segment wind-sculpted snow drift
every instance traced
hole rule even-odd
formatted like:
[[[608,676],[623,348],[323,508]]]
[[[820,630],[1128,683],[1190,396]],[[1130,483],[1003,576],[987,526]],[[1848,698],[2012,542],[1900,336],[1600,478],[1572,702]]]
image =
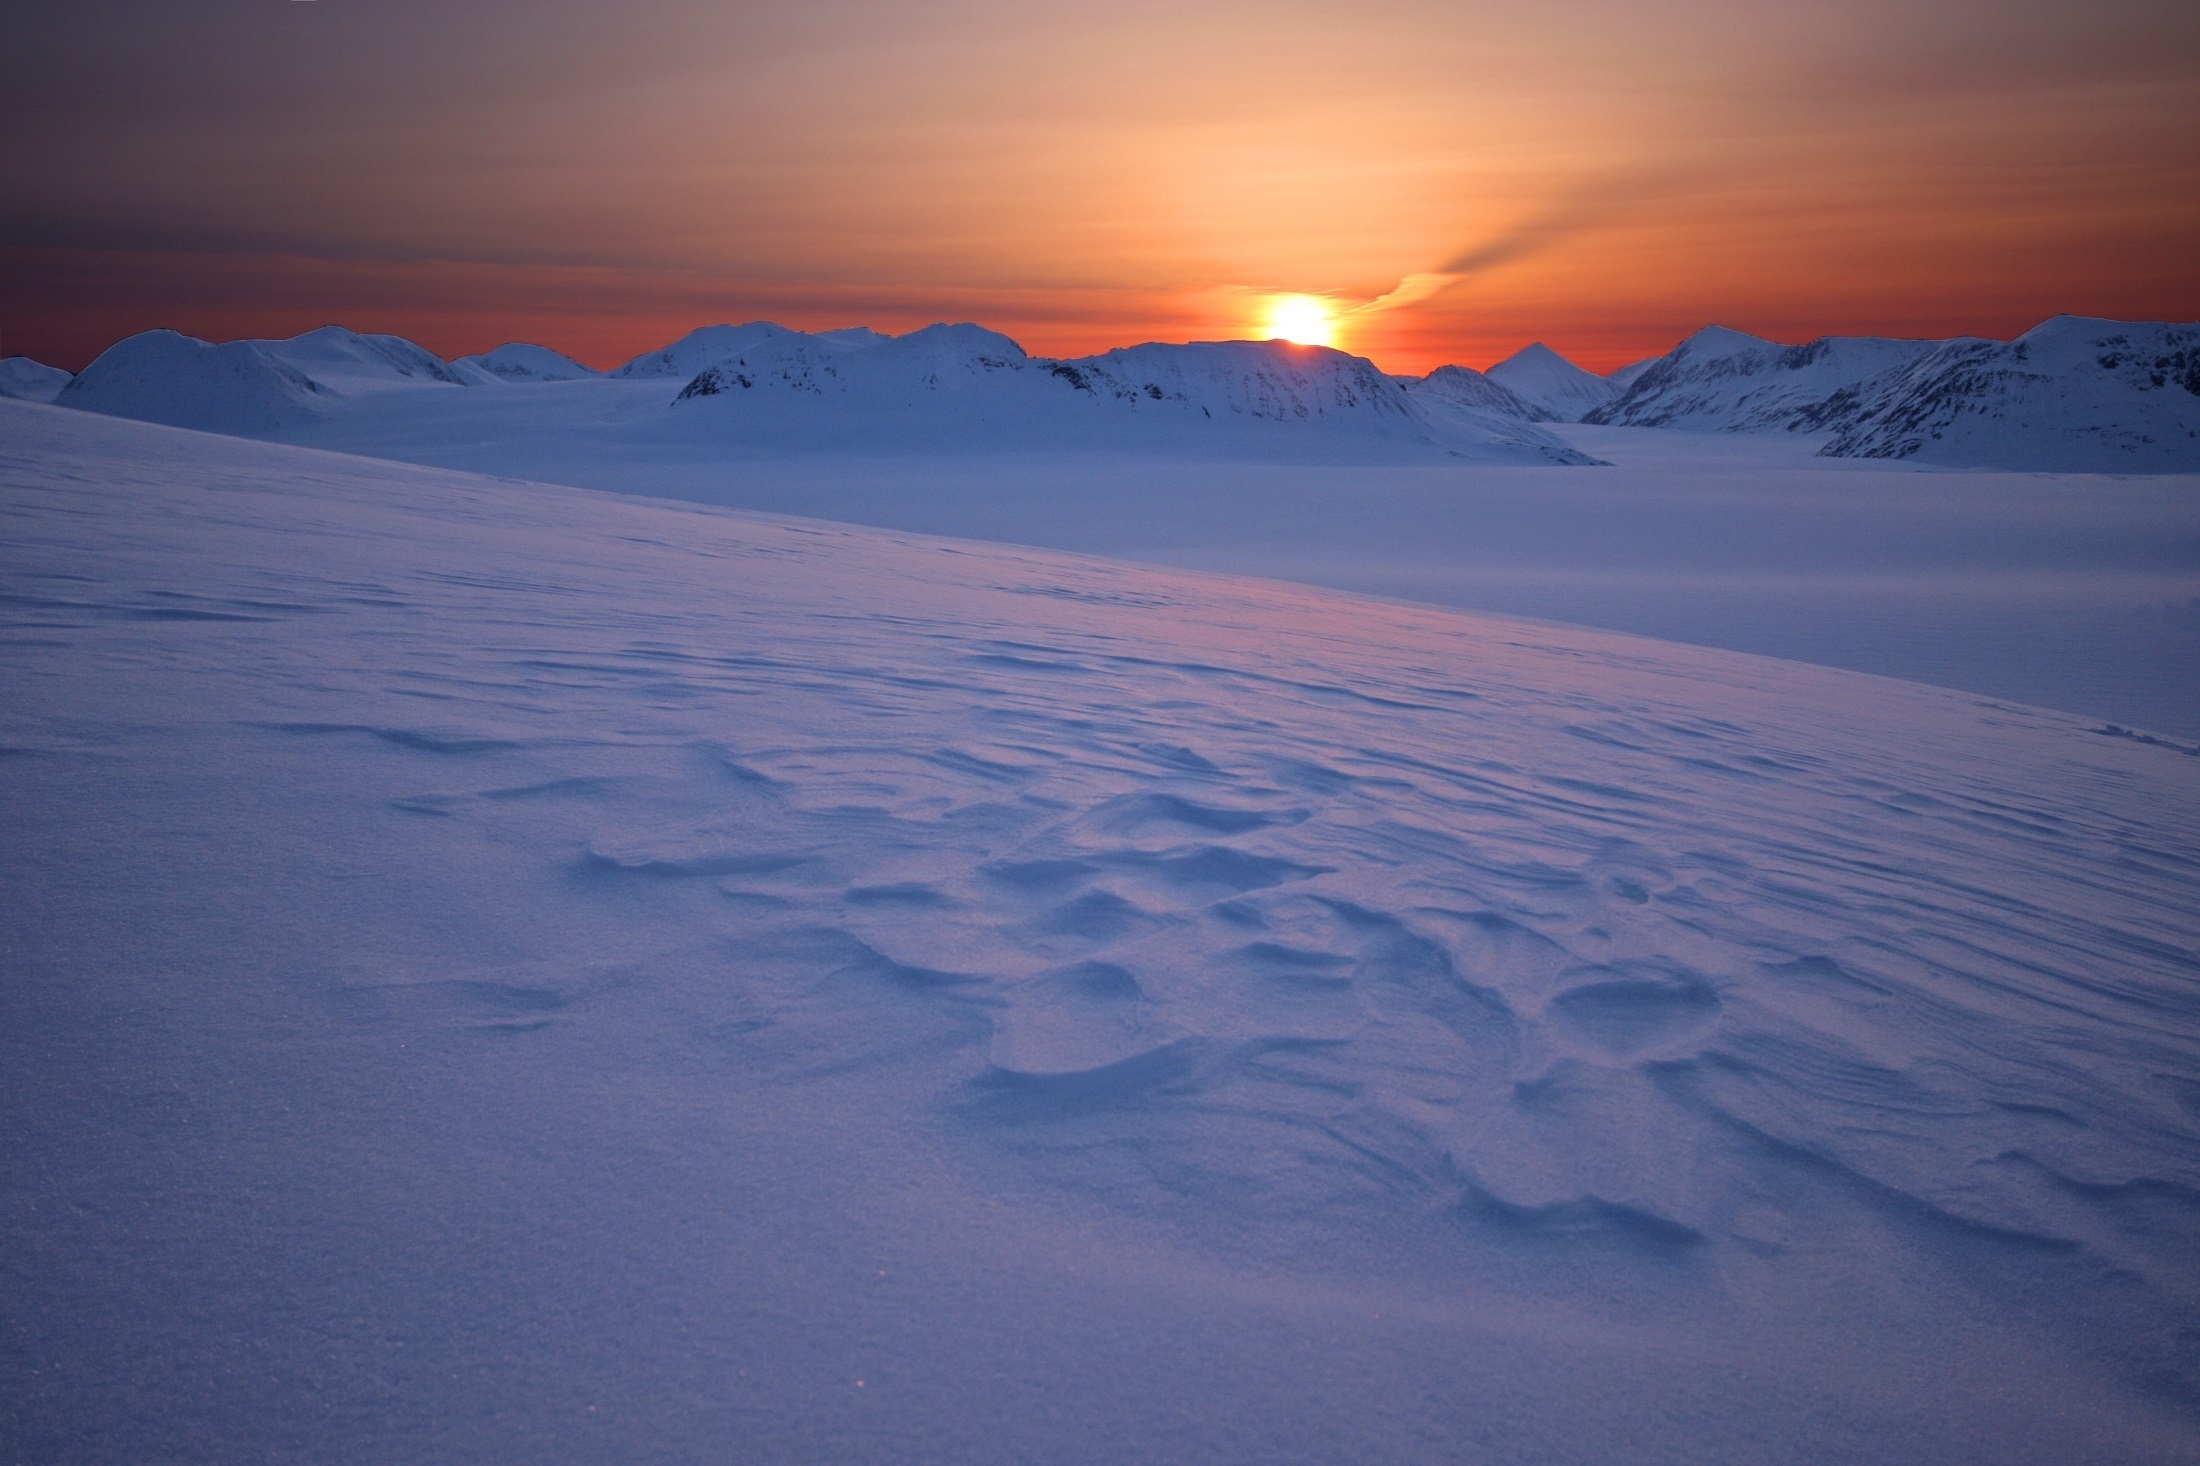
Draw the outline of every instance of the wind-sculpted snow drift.
[[[1889,1462],[2199,1460],[2200,757],[2083,720],[1890,681],[1589,632],[878,530],[714,512],[236,442],[22,404],[0,404],[6,845],[5,1240],[16,1265],[0,1405],[23,1454],[83,1458]]]

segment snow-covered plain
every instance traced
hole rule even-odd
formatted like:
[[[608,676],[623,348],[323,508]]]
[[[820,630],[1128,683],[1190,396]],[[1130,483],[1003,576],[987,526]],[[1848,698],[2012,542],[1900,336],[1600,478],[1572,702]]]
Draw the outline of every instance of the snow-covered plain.
[[[1995,1462],[2200,1461],[2200,757],[2081,719],[1848,672],[1258,582],[368,462],[21,403],[0,403],[1,900],[0,1197],[9,1272],[0,1354],[0,1431],[21,1460]]]
[[[1908,466],[1815,457],[1816,437],[1552,425],[1605,467],[1300,463],[1145,453],[771,450],[666,417],[664,383],[591,382],[484,391],[425,389],[384,393],[282,434],[291,442],[472,471],[1299,581],[1349,590],[1572,622],[1909,678],[2085,713],[2193,741],[2200,737],[2200,475],[2105,476],[1919,471]]]
[[[1423,379],[1387,379],[1359,358],[1252,343],[1136,348],[1069,363],[1030,359],[1009,339],[971,327],[940,327],[894,339],[859,330],[811,334],[757,323],[704,328],[601,379],[551,380],[562,357],[514,345],[489,355],[535,374],[506,380],[469,358],[448,370],[409,342],[337,331],[215,347],[158,331],[118,345],[62,393],[61,404],[438,466],[1216,569],[1573,622],[1922,680],[2200,738],[2200,476],[1918,471],[1906,461],[1818,457],[1829,435],[1793,430],[1796,417],[1855,382],[1931,344],[1837,340],[1794,349],[1711,330],[1644,368],[1619,404],[1737,433],[1530,422],[1545,413],[1483,375],[1447,367]],[[1964,356],[1976,396],[2042,391],[2038,370],[2076,381],[2068,421],[2116,422],[2127,406],[2195,399],[2182,383],[2101,384],[2092,358],[2049,361],[2028,345],[2033,375]],[[2179,327],[2123,327],[2127,373],[2162,359]],[[2106,324],[2062,320],[2026,339],[2093,339]],[[1513,365],[1585,377],[1547,350]],[[1972,402],[1922,387],[1920,401]],[[2124,455],[2099,433],[2093,451]]]

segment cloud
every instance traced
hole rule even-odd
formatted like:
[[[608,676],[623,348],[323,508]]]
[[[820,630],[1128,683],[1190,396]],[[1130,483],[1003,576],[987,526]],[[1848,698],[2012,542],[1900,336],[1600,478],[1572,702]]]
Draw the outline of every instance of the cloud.
[[[1540,253],[1613,224],[1639,206],[1675,191],[1683,183],[1683,175],[1669,168],[1640,170],[1611,175],[1573,190],[1496,235],[1463,249],[1432,270],[1407,275],[1395,288],[1347,313],[1356,316],[1398,309],[1420,303],[1470,277]]]

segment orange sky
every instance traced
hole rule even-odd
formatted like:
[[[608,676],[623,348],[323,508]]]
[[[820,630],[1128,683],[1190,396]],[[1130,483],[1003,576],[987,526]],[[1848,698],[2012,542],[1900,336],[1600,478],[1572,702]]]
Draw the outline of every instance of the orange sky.
[[[1047,354],[1250,333],[1271,293],[1315,293],[1351,310],[1426,275],[1398,306],[1350,315],[1342,344],[1399,371],[1492,360],[1537,338],[1600,370],[1655,352],[1708,321],[1795,341],[1830,332],[2010,335],[2057,311],[2153,318],[2200,317],[2200,6],[2148,3],[1553,3],[903,4],[842,0],[792,7],[699,0],[320,0],[311,6],[227,0],[187,7],[82,0],[29,15],[0,65],[0,348],[74,367],[119,336],[160,324],[211,337],[290,333],[329,321],[407,335],[447,355],[529,338],[608,365],[705,322],[766,317],[807,328],[977,319]]]

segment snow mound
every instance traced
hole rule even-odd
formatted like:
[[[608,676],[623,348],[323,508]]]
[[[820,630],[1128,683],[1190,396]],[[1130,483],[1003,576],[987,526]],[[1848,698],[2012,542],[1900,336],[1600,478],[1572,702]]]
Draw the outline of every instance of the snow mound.
[[[71,380],[71,374],[63,370],[47,366],[27,357],[16,356],[0,359],[0,398],[50,403]]]
[[[474,367],[498,380],[520,383],[578,380],[596,377],[602,374],[549,348],[527,343],[508,343],[486,353],[461,358],[452,365]]]
[[[1487,377],[1547,414],[1550,421],[1581,421],[1588,412],[1613,398],[1615,388],[1609,381],[1579,367],[1539,341],[1488,369]]]
[[[2010,343],[1966,339],[1944,343],[1905,368],[1875,379],[1826,407],[1822,416],[1839,432],[1821,451],[1825,456],[1910,459],[1925,463],[2081,472],[2189,472],[2200,468],[2200,324],[2131,323],[2066,316],[2052,319]]]
[[[58,393],[55,405],[211,432],[249,435],[293,428],[325,412],[333,391],[271,352],[260,342],[238,341],[215,345],[164,328],[126,338],[101,354]]]
[[[664,348],[639,356],[606,374],[615,379],[664,377],[686,379],[749,348],[772,340],[803,335],[772,323],[759,321],[738,326],[723,324],[699,328]]]
[[[20,1268],[10,1287],[40,1357],[73,1363],[17,1400],[10,1428],[62,1458],[246,1457],[544,1459],[546,1410],[604,1459],[719,1458],[767,1439],[785,1459],[994,1461],[1451,1459],[1467,1431],[1490,1460],[2030,1462],[2193,1459],[2200,1293],[2200,762],[2168,741],[1914,685],[1574,629],[810,521],[744,516],[363,461],[0,403],[6,677],[39,695],[0,702],[9,951],[36,973],[0,1037]]]
[[[1642,365],[1618,396],[1588,414],[1585,420],[1596,424],[1729,431],[1824,429],[1830,406],[1871,378],[1910,365],[1934,350],[1934,343],[1876,338],[1824,338],[1794,348],[1716,326],[1698,332],[1665,356]]]

